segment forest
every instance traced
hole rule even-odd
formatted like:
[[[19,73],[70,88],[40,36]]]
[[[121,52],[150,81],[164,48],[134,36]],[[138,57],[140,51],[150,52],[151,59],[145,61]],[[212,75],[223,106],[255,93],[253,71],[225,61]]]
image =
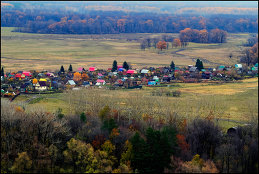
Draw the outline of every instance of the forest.
[[[107,34],[130,33],[178,33],[186,28],[189,28],[197,30],[206,30],[209,32],[214,29],[218,29],[233,33],[240,32],[258,33],[258,20],[257,16],[251,15],[233,15],[229,14],[205,15],[207,16],[182,14],[177,15],[171,14],[161,14],[142,12],[105,11],[90,11],[86,13],[73,12],[60,9],[56,10],[32,9],[23,9],[15,10],[16,9],[1,8],[1,27],[17,27],[16,31],[32,33],[53,34]]]
[[[66,94],[69,108],[78,111],[73,114],[64,114],[61,108],[54,113],[49,112],[39,107],[27,108],[11,103],[7,100],[1,98],[1,173],[15,173],[19,172],[40,173],[46,172],[53,173],[92,173],[96,172],[129,173],[137,172],[166,173],[215,173],[258,172],[258,122],[250,119],[249,124],[232,128],[227,131],[223,131],[214,120],[216,114],[211,110],[204,118],[198,117],[191,119],[186,119],[176,112],[177,106],[169,110],[166,117],[155,117],[150,114],[155,108],[151,110],[146,108],[146,104],[159,104],[157,99],[147,101],[141,107],[141,101],[137,98],[128,101],[130,105],[125,109],[122,104],[118,108],[110,97],[111,103],[107,102],[108,98],[101,95],[98,89],[88,89],[80,91],[71,91]]]

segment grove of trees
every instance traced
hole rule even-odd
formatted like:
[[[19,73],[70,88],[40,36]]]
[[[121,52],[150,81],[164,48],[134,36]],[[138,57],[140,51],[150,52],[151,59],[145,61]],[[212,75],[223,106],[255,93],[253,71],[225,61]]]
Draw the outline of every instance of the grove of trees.
[[[214,29],[209,32],[205,29],[199,31],[199,30],[189,28],[185,28],[185,29],[180,31],[180,40],[183,42],[188,42],[205,43],[222,43],[226,42],[227,34],[227,32],[219,29]]]

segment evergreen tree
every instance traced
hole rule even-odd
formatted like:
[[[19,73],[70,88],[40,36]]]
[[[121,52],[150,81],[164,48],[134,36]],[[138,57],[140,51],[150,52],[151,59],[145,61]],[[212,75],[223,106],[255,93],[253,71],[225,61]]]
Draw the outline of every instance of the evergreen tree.
[[[4,68],[2,66],[1,72],[1,76],[4,76]]]
[[[112,72],[118,71],[117,70],[117,61],[115,59],[113,63]]]
[[[62,65],[60,69],[60,72],[65,72],[63,65]]]
[[[137,133],[131,138],[132,150],[133,156],[131,162],[133,168],[138,170],[141,173],[161,173],[163,172],[165,167],[169,167],[170,161],[170,157],[174,151],[176,144],[176,131],[173,129],[164,129],[162,132],[148,128],[146,132],[146,141],[142,138],[140,137],[139,133]],[[150,165],[150,164],[154,164],[155,165]]]
[[[201,61],[198,59],[197,59],[195,67],[197,67],[198,70],[204,69],[202,61]]]
[[[203,63],[204,62],[200,61],[200,69],[204,69]]]
[[[200,62],[199,58],[198,60],[197,58],[195,67],[197,67],[198,69]]]
[[[71,63],[68,70],[70,72],[72,72],[73,71]]]
[[[124,69],[128,70],[129,68],[129,66],[127,62],[125,61],[124,60],[123,67]]]
[[[85,123],[86,121],[86,116],[84,112],[82,112],[80,116],[80,120]]]
[[[142,139],[137,131],[134,136],[130,139],[130,141],[132,145],[132,150],[133,156],[131,160],[131,164],[134,169],[139,169],[137,170],[141,173],[144,172],[144,168],[149,165],[145,159],[146,152],[145,151],[146,144],[143,138]]]
[[[175,65],[173,61],[172,61],[170,65],[171,68],[174,72],[175,70]]]

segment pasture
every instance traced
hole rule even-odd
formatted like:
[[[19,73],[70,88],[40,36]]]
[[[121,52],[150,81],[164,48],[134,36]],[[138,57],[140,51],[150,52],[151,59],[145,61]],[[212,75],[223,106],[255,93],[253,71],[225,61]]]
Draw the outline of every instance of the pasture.
[[[66,35],[44,34],[37,34],[10,32],[15,28],[7,27],[1,27],[1,63],[5,68],[6,71],[22,70],[50,70],[54,71],[60,68],[63,64],[66,70],[71,63],[73,65],[74,69],[81,66],[86,67],[95,66],[100,69],[111,67],[113,60],[117,60],[118,64],[121,64],[125,61],[130,62],[133,66],[133,68],[139,68],[152,66],[156,67],[163,66],[168,66],[173,59],[177,67],[178,66],[186,66],[190,64],[195,64],[195,59],[199,58],[203,60],[205,67],[214,67],[220,64],[225,65],[232,65],[238,62],[241,51],[245,48],[241,45],[249,38],[249,34],[229,34],[227,43],[219,44],[206,44],[190,43],[185,49],[177,48],[172,48],[170,43],[169,49],[161,52],[154,48],[146,49],[145,51],[141,50],[139,44],[136,40],[148,37],[157,37],[163,35],[163,33],[158,33],[150,34],[146,33],[128,34],[116,34],[94,35]],[[173,34],[165,33],[178,38],[178,34],[174,33]],[[232,52],[233,56],[231,59],[227,56]]]

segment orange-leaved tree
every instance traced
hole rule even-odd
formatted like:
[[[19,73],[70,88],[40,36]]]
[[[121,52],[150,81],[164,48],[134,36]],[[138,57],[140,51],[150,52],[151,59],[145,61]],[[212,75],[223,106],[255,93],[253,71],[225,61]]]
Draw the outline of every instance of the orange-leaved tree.
[[[81,79],[81,73],[77,72],[75,72],[74,75],[73,80],[76,81],[80,81]]]
[[[167,45],[165,41],[159,41],[157,44],[157,48],[161,50],[162,52],[162,49],[166,49],[167,47]]]

